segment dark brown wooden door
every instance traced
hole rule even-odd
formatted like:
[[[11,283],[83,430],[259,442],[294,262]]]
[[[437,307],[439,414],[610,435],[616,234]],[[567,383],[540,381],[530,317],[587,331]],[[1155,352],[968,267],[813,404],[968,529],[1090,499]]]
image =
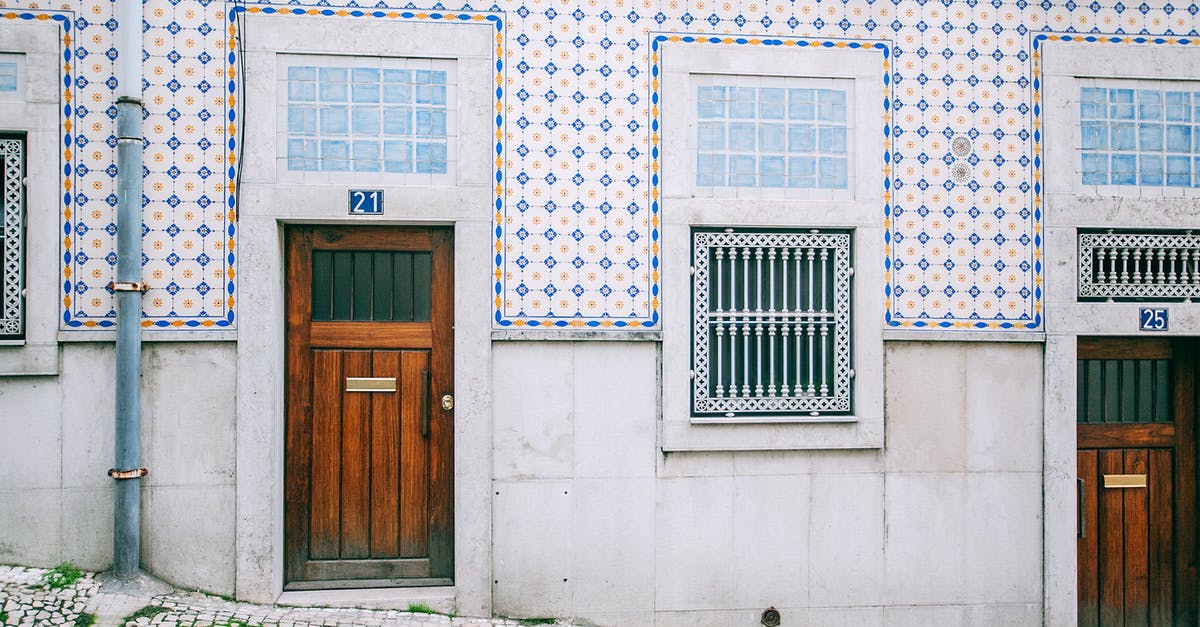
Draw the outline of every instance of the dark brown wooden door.
[[[1078,352],[1078,450],[1079,524],[1078,541],[1079,619],[1080,625],[1113,626],[1196,624],[1195,499],[1195,350],[1191,341],[1160,339],[1080,338]]]
[[[285,572],[287,589],[451,584],[453,571],[453,410],[443,408],[442,397],[452,398],[452,245],[450,229],[420,228],[294,226],[287,229],[287,413],[285,467]]]

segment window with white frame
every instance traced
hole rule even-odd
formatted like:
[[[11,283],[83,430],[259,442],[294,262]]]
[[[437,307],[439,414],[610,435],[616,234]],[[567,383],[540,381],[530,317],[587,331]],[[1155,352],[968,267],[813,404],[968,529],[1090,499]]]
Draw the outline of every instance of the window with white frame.
[[[847,110],[853,104],[852,81],[801,77],[754,77],[719,75],[693,75],[696,93],[696,186],[846,189],[848,184],[849,160],[848,135],[853,129]]]
[[[25,138],[23,134],[0,133],[0,190],[3,194],[0,206],[0,261],[2,268],[0,275],[0,340],[22,339],[24,331],[24,258],[23,249],[25,210],[24,172],[25,168]]]
[[[730,418],[744,416],[845,414],[851,412],[851,232],[843,230],[757,230],[731,229],[693,229],[693,274],[692,409],[694,415]]]
[[[291,171],[362,172],[390,174],[446,174],[451,166],[450,139],[454,113],[449,92],[454,86],[453,63],[439,60],[359,57],[288,57],[286,63],[286,168]]]

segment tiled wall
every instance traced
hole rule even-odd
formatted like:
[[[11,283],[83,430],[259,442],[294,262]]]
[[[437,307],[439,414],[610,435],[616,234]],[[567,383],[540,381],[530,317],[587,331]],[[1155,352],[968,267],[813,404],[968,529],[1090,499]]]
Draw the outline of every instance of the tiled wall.
[[[492,19],[502,37],[499,55],[495,288],[495,325],[642,327],[659,325],[658,216],[653,212],[650,40],[655,33],[713,34],[730,43],[772,36],[834,40],[872,39],[891,42],[892,149],[887,166],[891,202],[878,212],[887,229],[887,325],[900,327],[1040,329],[1040,212],[1037,117],[1034,107],[1033,34],[1042,31],[1162,35],[1160,39],[1117,38],[1113,45],[1179,44],[1175,36],[1196,36],[1197,5],[1053,2],[954,0],[791,2],[680,0],[515,0],[492,6],[393,3],[340,11],[329,7],[278,7],[281,19],[348,20],[377,19]],[[146,184],[144,232],[145,326],[184,329],[236,326],[236,209],[240,58],[232,52],[234,5],[212,0],[148,0],[145,15]],[[0,20],[58,19],[64,27],[64,84],[63,328],[111,327],[115,313],[107,286],[115,266],[113,3],[83,0],[46,7],[40,2],[0,0]],[[951,140],[963,135],[972,141],[965,157],[951,152]],[[264,3],[247,10],[275,11]]]

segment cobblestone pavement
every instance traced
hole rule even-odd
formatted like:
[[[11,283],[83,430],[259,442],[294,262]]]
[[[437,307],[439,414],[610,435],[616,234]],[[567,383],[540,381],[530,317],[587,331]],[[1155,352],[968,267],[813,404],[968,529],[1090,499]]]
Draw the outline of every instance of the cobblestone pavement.
[[[57,625],[88,627],[137,627],[151,625],[178,627],[517,627],[535,624],[531,621],[458,617],[393,610],[376,610],[348,608],[271,606],[235,602],[194,592],[175,591],[152,596],[107,592],[92,573],[83,573],[77,581],[58,590],[46,585],[47,569],[0,565],[0,625],[26,627]],[[553,625],[570,627],[570,623],[559,621]]]

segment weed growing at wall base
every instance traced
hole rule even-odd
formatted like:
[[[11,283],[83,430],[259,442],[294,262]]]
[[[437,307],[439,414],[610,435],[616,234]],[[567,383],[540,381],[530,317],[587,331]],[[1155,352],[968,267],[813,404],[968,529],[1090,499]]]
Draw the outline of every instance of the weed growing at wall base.
[[[43,585],[48,588],[55,590],[59,590],[73,585],[83,576],[83,572],[73,566],[68,562],[64,562],[43,574],[41,580]]]

